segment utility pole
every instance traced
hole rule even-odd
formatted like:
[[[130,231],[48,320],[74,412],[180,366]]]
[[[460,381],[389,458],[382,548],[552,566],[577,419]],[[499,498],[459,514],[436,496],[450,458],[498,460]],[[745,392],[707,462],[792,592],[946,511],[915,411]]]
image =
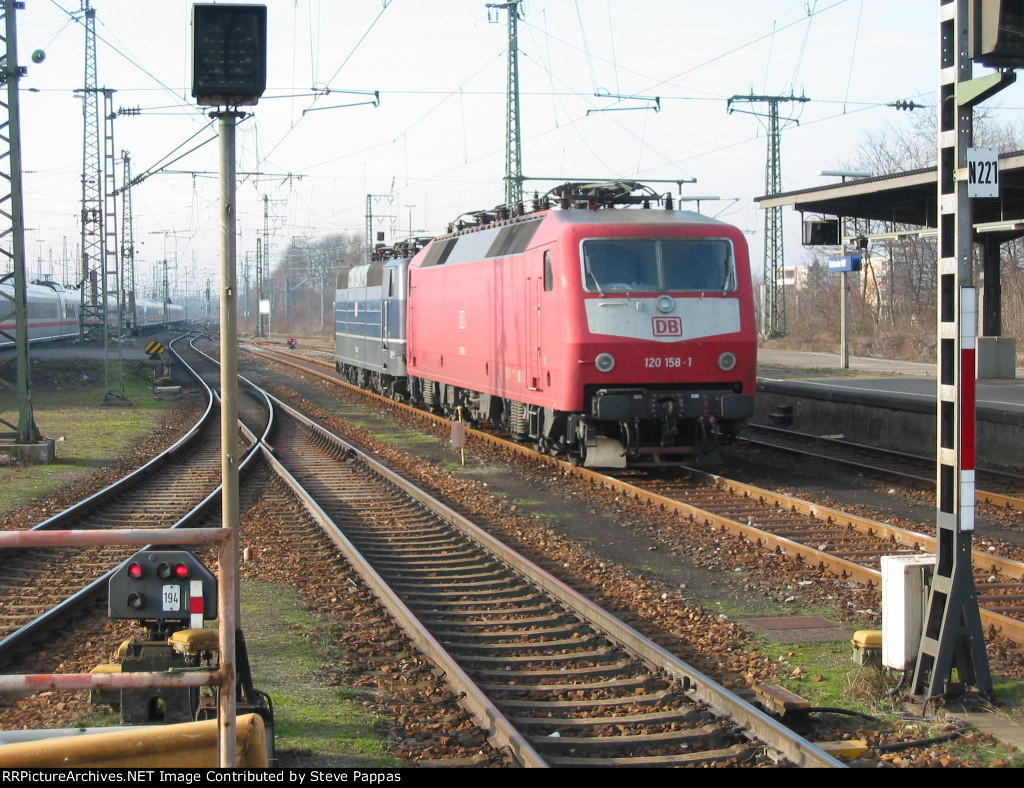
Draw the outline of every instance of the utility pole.
[[[122,207],[121,271],[121,293],[125,306],[126,330],[131,333],[137,332],[136,310],[136,297],[133,214],[131,189],[126,188],[121,191]],[[131,182],[131,167],[129,151],[123,150],[123,181],[126,185]]]
[[[168,306],[170,302],[168,267],[168,261],[166,257],[162,260],[163,272],[162,299],[163,311],[162,319],[166,325],[168,318]]]
[[[221,583],[230,587],[230,599],[218,599],[218,617],[221,621],[220,648],[222,682],[218,695],[218,766],[227,767],[237,766],[236,736],[237,676],[234,658],[237,643],[243,643],[241,629],[235,629],[240,619],[238,572],[239,558],[238,532],[239,522],[237,331],[236,198],[236,123],[246,115],[237,108],[256,104],[266,88],[267,54],[267,6],[197,4],[193,6],[193,94],[199,105],[216,107],[211,116],[218,120],[220,159],[221,276],[220,288],[221,436],[222,472],[221,525],[232,530],[230,566],[221,565]]]
[[[269,200],[268,196],[264,194],[264,226],[262,239],[258,239],[257,252],[257,282],[259,313],[258,317],[259,325],[256,335],[260,337],[266,337],[269,331],[269,325],[264,330],[263,309],[265,299],[269,298],[268,286],[269,282]]]
[[[270,217],[269,206],[272,201],[264,194],[264,224],[262,238],[257,238],[257,285],[258,297],[262,305],[266,305],[272,298],[272,292],[270,272],[271,251],[270,234]],[[262,337],[268,336],[270,332],[270,315],[269,310],[266,314],[266,324],[264,324],[264,313],[260,311],[257,336]],[[282,218],[279,213],[275,218],[279,225]],[[273,202],[286,202],[286,200],[280,199]]]
[[[257,337],[264,337],[262,310],[263,294],[263,237],[257,235],[256,244],[256,254],[255,258],[256,272],[256,290],[257,300],[256,323],[254,334]]]
[[[766,208],[764,240],[764,279],[765,293],[762,332],[764,336],[771,338],[784,336],[787,332],[784,284],[784,253],[782,207]],[[781,129],[778,104],[785,102],[808,102],[808,97],[751,95],[733,95],[727,102],[727,112],[731,114],[736,111],[767,119],[768,154],[766,167],[765,192],[768,195],[781,193]],[[738,102],[768,104],[767,113],[748,110],[736,110],[732,105]],[[787,118],[786,122],[798,123],[797,119]]]
[[[82,266],[80,308],[80,339],[85,339],[89,324],[95,326],[98,321],[102,327],[104,346],[105,403],[128,403],[124,388],[120,336],[123,332],[124,310],[118,271],[119,249],[116,240],[116,205],[114,163],[113,121],[116,116],[112,105],[113,90],[98,87],[96,48],[95,13],[88,0],[81,0],[85,26],[85,49],[84,86],[81,90],[84,124],[82,186]],[[111,330],[117,334],[117,340],[111,341]],[[104,112],[100,113],[101,94]]]
[[[117,239],[115,152],[113,130],[116,113],[113,108],[113,90],[103,89],[104,103],[103,130],[102,185],[103,203],[101,264],[100,268],[103,327],[105,391],[103,402],[107,404],[131,404],[125,393],[122,345],[121,339],[125,333],[126,305],[124,284],[120,271],[120,250]]]
[[[20,133],[19,82],[25,71],[17,62],[16,10],[21,4],[11,0],[3,0],[3,33],[6,50],[1,72],[5,93],[0,92],[0,108],[7,117],[0,117],[0,140],[7,143],[6,155],[0,155],[0,182],[9,184],[9,194],[0,194],[0,202],[8,203],[8,209],[1,214],[10,220],[10,226],[0,226],[0,259],[10,260],[11,272],[0,274],[0,281],[13,283],[13,297],[4,293],[0,300],[0,322],[4,322],[13,315],[14,335],[2,331],[6,339],[13,340],[15,345],[16,381],[15,388],[18,399],[18,425],[0,420],[1,425],[12,428],[13,433],[0,433],[0,437],[14,438],[16,454],[24,454],[34,462],[48,462],[54,460],[53,441],[44,441],[34,420],[30,383],[28,323]],[[33,55],[34,62],[41,62],[44,56],[41,50]],[[9,382],[0,378],[0,388],[10,387]]]
[[[243,281],[244,304],[242,306],[242,324],[248,331],[251,305],[251,293],[250,278],[251,252],[247,251],[244,256],[242,277]],[[209,294],[209,281],[207,281],[207,294]],[[207,310],[209,305],[207,303]]]
[[[511,211],[523,200],[521,138],[518,67],[518,25],[520,0],[509,0],[503,3],[486,3],[487,9],[505,10],[508,14],[507,93],[506,134],[505,206]]]
[[[102,166],[100,138],[100,105],[97,72],[95,25],[95,11],[88,0],[82,0],[82,11],[84,16],[85,36],[84,87],[81,92],[83,103],[83,150],[81,223],[80,326],[79,339],[84,340],[90,323],[101,314],[95,267],[102,258]]]

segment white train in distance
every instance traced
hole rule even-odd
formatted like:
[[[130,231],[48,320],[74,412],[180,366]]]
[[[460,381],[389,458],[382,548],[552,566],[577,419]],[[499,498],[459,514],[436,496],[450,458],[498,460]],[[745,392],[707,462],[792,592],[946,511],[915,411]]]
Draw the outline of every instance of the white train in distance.
[[[28,327],[29,341],[33,343],[77,338],[80,330],[80,291],[69,290],[54,282],[37,283],[26,286],[28,309]],[[168,303],[166,307],[162,302],[137,298],[135,306],[135,317],[136,329],[140,332],[185,323],[185,314],[183,306]],[[0,335],[0,348],[13,346],[15,331],[14,317],[9,311],[14,299],[14,288],[10,281],[0,283],[0,304],[8,308],[0,310],[7,313],[0,324],[0,331],[9,336]],[[90,322],[99,324],[100,318],[93,318]]]

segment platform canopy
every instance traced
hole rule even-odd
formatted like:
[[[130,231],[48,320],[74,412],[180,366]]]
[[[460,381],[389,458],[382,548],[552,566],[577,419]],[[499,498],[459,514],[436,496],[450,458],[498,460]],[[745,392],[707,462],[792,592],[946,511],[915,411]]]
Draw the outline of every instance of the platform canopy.
[[[762,208],[791,207],[804,214],[873,220],[895,224],[928,227],[937,227],[937,183],[936,168],[932,167],[891,175],[857,179],[803,190],[757,197],[756,201]],[[1000,196],[996,198],[974,198],[973,203],[973,218],[976,231],[1015,234],[1024,233],[1024,152],[1019,151],[999,155]]]

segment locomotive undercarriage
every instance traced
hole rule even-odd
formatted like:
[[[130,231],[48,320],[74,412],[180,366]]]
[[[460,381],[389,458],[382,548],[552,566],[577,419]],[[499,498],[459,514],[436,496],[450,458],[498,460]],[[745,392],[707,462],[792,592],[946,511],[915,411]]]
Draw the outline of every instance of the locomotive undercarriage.
[[[405,401],[408,395],[406,382],[407,378],[391,376],[385,373],[372,371],[335,361],[336,372],[342,373],[346,381],[357,387],[388,397],[397,401]]]
[[[569,413],[480,393],[425,379],[411,378],[410,397],[413,404],[452,419],[496,424],[517,441],[532,442],[539,451],[550,454],[565,454],[571,463],[591,467],[633,467],[680,464],[682,459],[709,453],[734,440],[740,425],[753,413],[753,398],[728,389],[704,390],[599,389],[587,391],[588,412]]]

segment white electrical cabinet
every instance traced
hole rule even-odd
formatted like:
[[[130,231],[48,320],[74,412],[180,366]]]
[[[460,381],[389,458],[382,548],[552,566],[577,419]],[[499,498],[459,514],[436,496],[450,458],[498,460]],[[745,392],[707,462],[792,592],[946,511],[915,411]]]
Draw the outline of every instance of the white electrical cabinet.
[[[936,556],[932,554],[905,556],[886,556],[881,558],[882,594],[882,662],[885,667],[898,670],[914,669],[916,663],[925,616],[929,580],[934,569]]]

